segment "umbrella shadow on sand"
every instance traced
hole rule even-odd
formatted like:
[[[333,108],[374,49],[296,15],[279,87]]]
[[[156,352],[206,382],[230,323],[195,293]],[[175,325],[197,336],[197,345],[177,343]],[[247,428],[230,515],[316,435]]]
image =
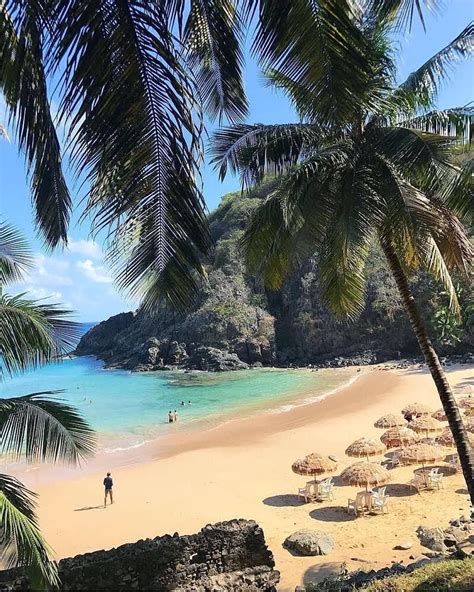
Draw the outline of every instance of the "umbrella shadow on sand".
[[[393,498],[398,497],[406,497],[413,496],[419,494],[415,488],[408,484],[398,483],[394,484],[388,484],[386,487],[386,494]]]
[[[275,507],[292,507],[301,506],[305,504],[304,500],[295,494],[282,494],[268,497],[262,500],[262,503],[268,506]]]
[[[343,522],[352,521],[356,518],[354,516],[347,513],[346,509],[341,506],[324,506],[326,507],[315,508],[309,512],[309,516],[313,519],[318,521],[329,522]]]

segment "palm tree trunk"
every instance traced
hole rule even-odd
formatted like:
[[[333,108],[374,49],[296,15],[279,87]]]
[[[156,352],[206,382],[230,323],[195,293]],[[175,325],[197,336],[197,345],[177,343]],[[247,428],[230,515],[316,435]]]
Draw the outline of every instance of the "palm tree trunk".
[[[474,457],[458,407],[444,371],[429,337],[424,323],[420,315],[403,269],[392,245],[387,240],[381,240],[382,247],[400,294],[414,332],[434,381],[455,442],[460,462],[470,497],[472,506],[474,506]]]

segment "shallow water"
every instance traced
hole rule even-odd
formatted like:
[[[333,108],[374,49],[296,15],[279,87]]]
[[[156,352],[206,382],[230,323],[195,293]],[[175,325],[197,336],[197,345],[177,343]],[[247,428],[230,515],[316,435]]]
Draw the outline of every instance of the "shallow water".
[[[322,399],[329,393],[348,382],[355,374],[350,370],[323,370],[312,372],[306,370],[266,369],[219,373],[168,371],[145,373],[133,373],[123,370],[106,370],[101,362],[92,357],[81,357],[64,360],[8,380],[2,386],[2,396],[16,396],[44,390],[64,389],[63,393],[55,396],[72,404],[82,413],[99,435],[99,447],[108,451],[139,446],[177,427],[198,428],[204,423],[208,425],[236,417],[244,417],[253,413],[283,412],[293,407]],[[177,426],[168,424],[168,411],[177,409],[179,420]]]

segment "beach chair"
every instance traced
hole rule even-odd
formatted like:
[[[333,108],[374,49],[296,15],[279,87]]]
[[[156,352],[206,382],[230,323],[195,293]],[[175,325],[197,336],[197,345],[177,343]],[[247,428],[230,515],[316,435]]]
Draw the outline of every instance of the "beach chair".
[[[363,506],[359,500],[349,498],[348,500],[347,507],[347,513],[349,514],[353,513],[356,517],[360,514],[363,514],[365,510],[364,506]]]
[[[307,482],[304,488],[299,488],[298,493],[298,497],[302,497],[306,503],[313,501],[317,498],[316,488],[315,487],[315,483],[313,482]]]
[[[385,496],[386,488],[387,487],[382,487],[375,490],[373,490],[373,493],[383,497]]]
[[[397,451],[395,451],[390,458],[388,464],[388,468],[391,469],[398,467],[401,463],[400,464],[399,454],[401,454]]]
[[[318,499],[323,500],[333,500],[334,498],[332,478],[331,476],[320,483],[318,489]]]
[[[384,515],[386,508],[388,514],[387,504],[389,496],[387,495],[382,495],[378,492],[374,492],[372,500],[372,510],[375,512],[380,512]]]
[[[436,471],[431,471],[428,475],[428,481],[430,488],[442,489],[443,485],[442,479],[444,475],[437,470]]]
[[[418,475],[414,475],[416,476],[411,480],[410,480],[408,484],[416,489],[419,494],[420,490],[424,489],[426,486],[425,482],[422,476]]]

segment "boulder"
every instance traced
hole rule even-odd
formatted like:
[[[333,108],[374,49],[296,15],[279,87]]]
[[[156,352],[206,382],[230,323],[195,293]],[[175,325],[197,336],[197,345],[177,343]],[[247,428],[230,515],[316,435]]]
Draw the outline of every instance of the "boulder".
[[[408,550],[412,548],[413,546],[413,541],[409,540],[408,540],[398,544],[393,548],[396,550]]]
[[[444,543],[444,533],[442,529],[438,528],[430,528],[422,526],[419,526],[416,531],[418,537],[421,545],[429,549],[438,553],[446,553],[446,547]]]
[[[321,531],[317,531],[308,529],[303,529],[292,534],[284,541],[283,546],[290,551],[297,555],[305,556],[326,555],[330,553],[335,548],[335,544],[332,538],[328,534]]]

